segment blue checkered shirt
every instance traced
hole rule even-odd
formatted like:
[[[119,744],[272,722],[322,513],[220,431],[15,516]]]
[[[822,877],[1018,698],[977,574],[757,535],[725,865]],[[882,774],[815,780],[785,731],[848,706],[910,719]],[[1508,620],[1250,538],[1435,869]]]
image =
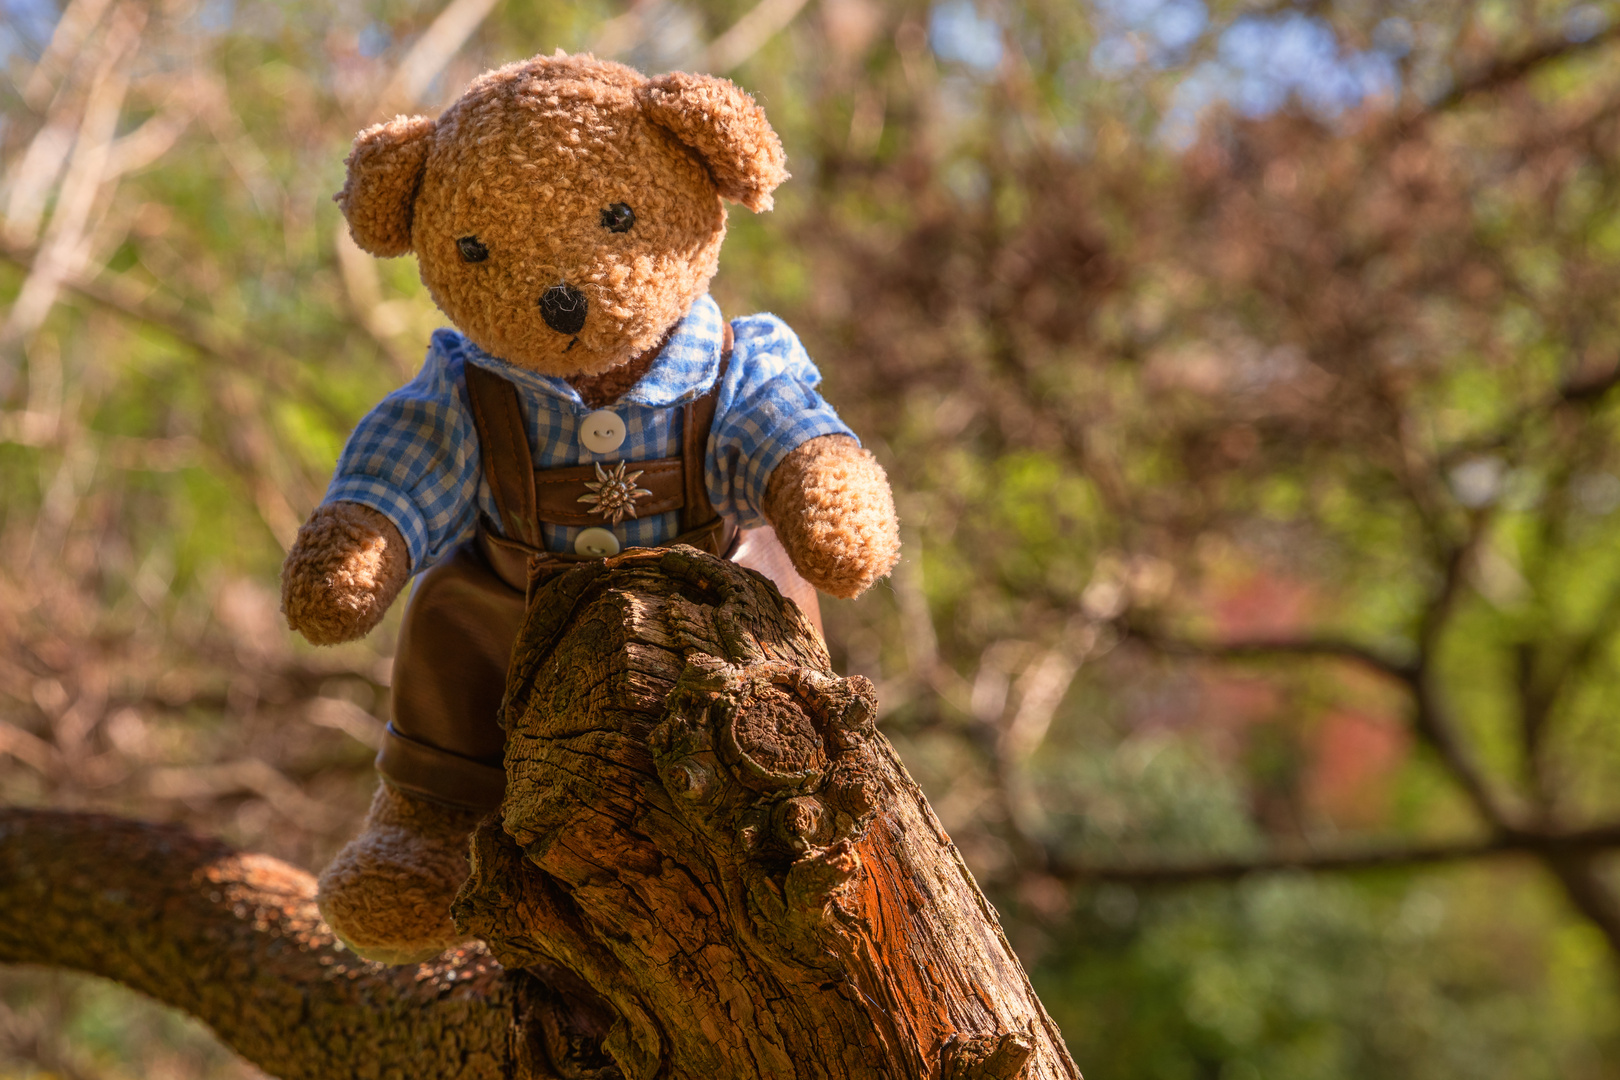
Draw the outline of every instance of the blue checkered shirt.
[[[501,520],[482,468],[478,439],[462,378],[468,363],[499,373],[518,388],[536,468],[648,460],[680,454],[683,406],[713,387],[722,349],[723,321],[717,304],[706,294],[695,302],[647,374],[610,408],[626,421],[625,443],[610,454],[593,454],[580,441],[581,420],[594,411],[565,380],[529,372],[488,354],[453,329],[435,331],[421,373],[363,417],[343,451],[324,501],[348,501],[370,506],[394,521],[407,543],[414,573],[436,562],[473,534],[480,513],[493,525]],[[823,434],[854,435],[815,389],[821,377],[793,330],[773,315],[762,314],[734,320],[735,349],[719,392],[704,465],[707,490],[716,511],[742,529],[762,526],[765,486],[776,465],[798,445]],[[662,545],[680,534],[678,510],[608,525],[622,547]],[[571,553],[581,528],[545,525],[542,532],[548,550]]]

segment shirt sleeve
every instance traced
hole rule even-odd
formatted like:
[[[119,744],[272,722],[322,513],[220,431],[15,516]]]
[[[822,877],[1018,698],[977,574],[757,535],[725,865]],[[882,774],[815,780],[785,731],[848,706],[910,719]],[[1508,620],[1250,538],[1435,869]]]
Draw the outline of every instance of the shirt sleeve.
[[[476,432],[465,396],[459,350],[446,349],[436,336],[421,371],[410,383],[390,394],[360,421],[345,447],[323,502],[347,501],[369,506],[391,519],[406,540],[414,574],[437,561],[474,531],[480,462]]]
[[[767,480],[784,457],[808,440],[828,433],[856,437],[815,389],[822,379],[796,334],[775,315],[762,314],[732,321],[735,338],[732,358],[717,400],[716,416],[711,432],[705,478],[712,503],[721,514],[736,521],[740,528],[757,528],[766,524],[763,511]]]

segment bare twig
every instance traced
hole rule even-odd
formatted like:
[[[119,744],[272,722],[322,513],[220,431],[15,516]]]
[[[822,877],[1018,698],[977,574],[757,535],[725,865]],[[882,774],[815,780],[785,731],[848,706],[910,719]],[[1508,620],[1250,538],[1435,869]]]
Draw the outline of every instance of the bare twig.
[[[37,239],[50,194],[74,144],[78,127],[80,101],[68,98],[57,103],[4,177],[7,194],[4,210],[4,225],[0,237],[13,246],[32,246]]]
[[[183,90],[174,94],[174,100],[128,133],[115,139],[109,148],[105,172],[108,177],[116,177],[145,168],[158,160],[169,151],[191,123],[195,110],[189,92]]]
[[[1543,861],[1562,886],[1572,905],[1603,933],[1614,955],[1620,958],[1620,901],[1604,878],[1597,863],[1599,852],[1590,848],[1581,848],[1541,852]]]
[[[1518,650],[1518,678],[1521,735],[1528,779],[1537,799],[1547,812],[1553,809],[1553,793],[1551,779],[1547,774],[1545,743],[1546,728],[1569,687],[1580,681],[1602,654],[1602,647],[1612,640],[1620,625],[1620,584],[1616,584],[1610,591],[1589,630],[1562,654],[1539,664],[1535,660],[1547,651],[1525,643]]]
[[[1028,760],[1044,739],[1057,710],[1081,666],[1097,648],[1101,635],[1096,624],[1079,614],[1070,621],[1055,644],[1026,664],[1016,683],[1016,696],[1006,693],[1012,686],[1004,659],[992,658],[1000,650],[993,644],[980,662],[981,677],[988,669],[991,683],[999,683],[988,704],[994,713],[980,707],[980,679],[974,680],[974,714],[987,729],[993,792],[1020,863],[1044,870],[1049,854],[1048,847],[1038,839],[1044,818],[1027,776]]]
[[[291,780],[265,761],[251,758],[237,761],[197,766],[175,766],[155,770],[148,779],[148,788],[151,794],[160,798],[183,800],[208,799],[245,792],[255,794],[295,824],[307,829],[319,831],[331,826],[332,811],[307,795]]]
[[[408,381],[415,373],[421,357],[412,355],[398,342],[396,320],[389,317],[389,302],[383,299],[381,280],[376,268],[376,260],[357,246],[347,228],[340,226],[334,232],[334,248],[347,299],[358,323],[372,338],[389,359],[397,374]]]
[[[54,746],[32,734],[4,721],[0,721],[0,754],[8,755],[28,765],[36,771],[47,774],[55,770],[60,764],[60,758]]]
[[[1514,411],[1502,426],[1452,444],[1438,455],[1439,466],[1445,468],[1473,456],[1503,449],[1523,437],[1527,428],[1536,421],[1543,421],[1561,407],[1573,406],[1591,409],[1603,404],[1614,389],[1620,385],[1620,363],[1611,369],[1588,374],[1577,373],[1566,380],[1555,390],[1536,401]]]
[[[396,109],[412,107],[420,103],[429,86],[455,54],[480,26],[497,4],[499,0],[451,0],[407,53],[368,110],[374,116],[384,115]]]
[[[806,4],[808,0],[761,0],[728,29],[711,42],[704,54],[702,65],[708,71],[724,74],[739,66],[758,51],[772,37],[788,26]]]
[[[72,0],[58,19],[50,41],[39,59],[23,82],[22,94],[26,103],[36,111],[44,108],[56,87],[56,82],[71,68],[85,41],[104,15],[111,0]]]
[[[248,132],[232,103],[223,78],[198,75],[193,81],[193,97],[197,110],[229,166],[243,185],[261,215],[271,217],[281,212],[285,194],[266,156]]]
[[[128,86],[126,66],[144,27],[145,9],[126,2],[114,12],[112,25],[108,32],[104,60],[93,81],[79,129],[75,147],[40,249],[0,331],[0,350],[27,340],[42,323],[54,305],[63,280],[75,271],[75,256],[105,178],[108,153],[122,109]],[[13,372],[10,363],[0,370],[0,397],[4,397]]]
[[[959,714],[971,715],[972,688],[964,678],[940,657],[937,634],[927,599],[922,566],[921,537],[909,532],[905,540],[907,553],[896,567],[891,580],[902,619],[908,630],[903,639],[909,670],[925,692],[930,694]],[[909,697],[908,688],[885,683],[884,692],[891,695],[887,700]]]

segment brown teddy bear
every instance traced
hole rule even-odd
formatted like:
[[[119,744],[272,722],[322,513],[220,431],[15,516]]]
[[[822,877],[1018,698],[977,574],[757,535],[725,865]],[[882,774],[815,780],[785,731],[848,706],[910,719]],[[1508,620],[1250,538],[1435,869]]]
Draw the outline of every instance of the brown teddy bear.
[[[393,717],[377,762],[383,778],[361,831],[320,878],[320,908],[331,927],[365,957],[400,964],[431,956],[458,940],[447,908],[465,874],[468,832],[503,795],[502,734],[496,720],[509,654],[525,610],[525,590],[566,567],[629,547],[687,543],[761,567],[812,608],[815,589],[855,597],[892,568],[900,547],[892,499],[884,473],[815,390],[819,377],[793,332],[771,315],[724,321],[707,291],[726,229],[725,199],[762,212],[786,175],[780,142],[754,100],[725,79],[678,72],[650,79],[620,64],[558,53],[487,72],[437,118],[400,117],[358,135],[339,202],[357,244],[379,257],[416,253],[423,283],[457,329],[436,331],[422,372],[364,418],[346,447],[325,500],[301,530],[283,569],[283,609],[291,626],[317,645],[354,640],[374,628],[410,576],[418,573],[393,668]]]

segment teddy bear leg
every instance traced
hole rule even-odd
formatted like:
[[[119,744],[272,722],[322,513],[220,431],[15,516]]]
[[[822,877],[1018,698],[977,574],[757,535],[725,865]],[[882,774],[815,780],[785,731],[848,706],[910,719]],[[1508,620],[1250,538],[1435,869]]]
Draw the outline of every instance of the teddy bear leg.
[[[464,546],[420,576],[406,611],[394,664],[392,717],[376,763],[382,779],[360,834],[341,851],[319,880],[318,905],[331,928],[358,954],[384,963],[405,964],[432,957],[460,939],[451,921],[450,904],[468,873],[468,838],[476,823],[500,805],[506,777],[501,764],[504,734],[497,721],[508,658],[524,612],[524,594],[497,578],[471,545]]]
[[[336,936],[361,957],[387,964],[407,964],[429,960],[462,939],[450,917],[450,903],[468,874],[468,838],[483,814],[475,810],[452,807],[406,794],[384,779],[380,783],[360,833],[341,850],[318,880],[317,906]]]

